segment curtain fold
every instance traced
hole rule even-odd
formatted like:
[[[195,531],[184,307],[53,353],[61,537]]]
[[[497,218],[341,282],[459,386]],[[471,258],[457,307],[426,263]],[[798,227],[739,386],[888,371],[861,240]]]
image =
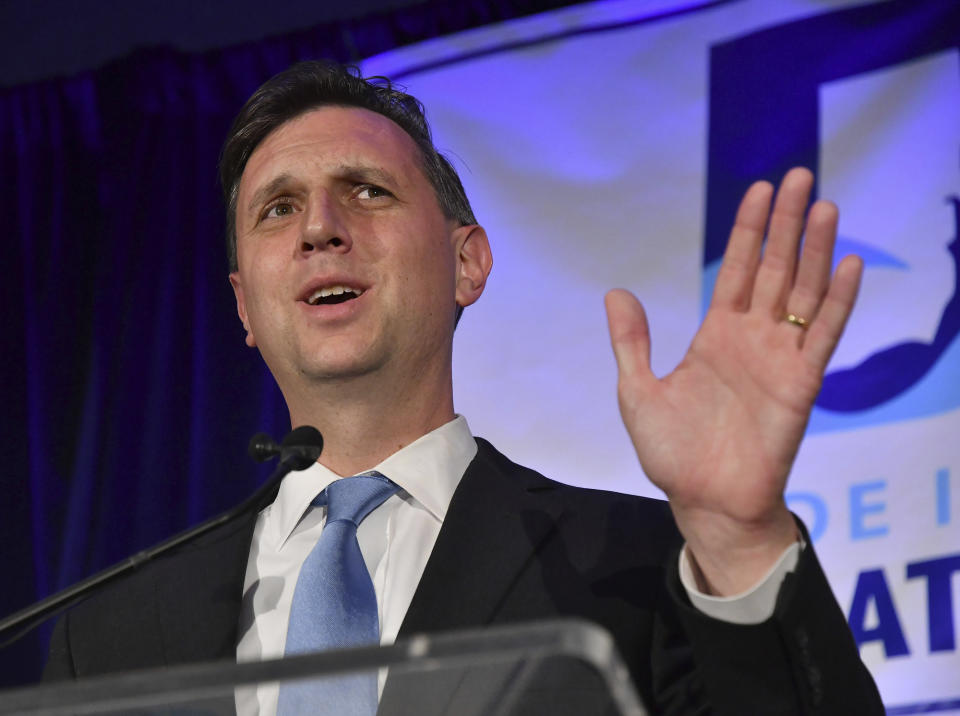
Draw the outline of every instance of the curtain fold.
[[[226,275],[223,216],[216,171],[218,152],[232,117],[259,83],[298,60],[324,58],[351,61],[427,38],[573,3],[470,0],[460,4],[435,2],[223,49],[189,54],[166,49],[141,50],[92,72],[0,91],[0,210],[4,219],[4,272],[0,297],[3,302],[5,343],[0,377],[4,393],[1,493],[3,498],[0,614],[7,614],[233,504],[254,489],[269,471],[244,456],[247,437],[263,429],[280,437],[289,427],[281,396],[255,351],[246,348]],[[37,679],[45,656],[50,624],[0,653],[0,688]]]

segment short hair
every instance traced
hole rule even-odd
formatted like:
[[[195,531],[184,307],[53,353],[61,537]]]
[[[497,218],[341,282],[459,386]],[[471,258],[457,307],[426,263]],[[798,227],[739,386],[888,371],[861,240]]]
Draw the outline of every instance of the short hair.
[[[247,162],[258,145],[274,130],[286,122],[314,109],[325,106],[341,106],[362,108],[381,114],[394,122],[411,137],[419,150],[424,173],[434,190],[444,215],[462,226],[477,223],[457,172],[448,159],[435,149],[422,103],[385,77],[363,78],[358,68],[326,61],[308,61],[296,64],[274,76],[258,88],[245,104],[235,119],[221,151],[219,169],[226,210],[226,236],[229,271],[238,270],[237,253],[236,216],[239,185]]]

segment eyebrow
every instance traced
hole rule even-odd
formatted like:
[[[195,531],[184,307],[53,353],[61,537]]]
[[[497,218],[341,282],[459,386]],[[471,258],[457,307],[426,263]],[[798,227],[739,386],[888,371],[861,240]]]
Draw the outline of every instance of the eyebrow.
[[[373,183],[386,185],[385,187],[397,188],[399,184],[394,175],[383,169],[378,167],[360,164],[341,164],[332,169],[336,180],[360,183]],[[249,201],[247,209],[248,213],[254,213],[258,208],[262,204],[275,194],[283,191],[286,186],[294,181],[294,176],[288,172],[282,172],[257,190]]]
[[[283,172],[258,189],[251,198],[246,209],[248,213],[254,213],[262,203],[280,190],[286,185],[292,181],[293,177],[289,172]]]
[[[399,183],[394,175],[379,167],[361,164],[341,164],[334,168],[334,173],[338,179],[362,183],[374,183],[387,185],[394,188],[398,187]]]

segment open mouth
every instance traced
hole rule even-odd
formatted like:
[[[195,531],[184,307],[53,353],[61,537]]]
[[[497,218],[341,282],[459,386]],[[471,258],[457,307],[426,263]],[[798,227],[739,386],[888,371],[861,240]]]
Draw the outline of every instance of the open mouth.
[[[359,297],[363,292],[363,290],[341,285],[319,288],[307,297],[306,301],[310,306],[339,304]]]

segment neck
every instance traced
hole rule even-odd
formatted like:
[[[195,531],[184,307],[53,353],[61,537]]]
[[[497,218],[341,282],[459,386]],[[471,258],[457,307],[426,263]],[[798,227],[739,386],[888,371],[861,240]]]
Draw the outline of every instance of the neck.
[[[371,468],[410,443],[453,419],[452,378],[448,369],[445,375],[429,384],[421,380],[414,385],[395,382],[385,385],[374,376],[365,376],[300,385],[294,389],[283,391],[290,412],[291,426],[312,425],[324,436],[324,449],[319,462],[341,476],[353,475]]]

